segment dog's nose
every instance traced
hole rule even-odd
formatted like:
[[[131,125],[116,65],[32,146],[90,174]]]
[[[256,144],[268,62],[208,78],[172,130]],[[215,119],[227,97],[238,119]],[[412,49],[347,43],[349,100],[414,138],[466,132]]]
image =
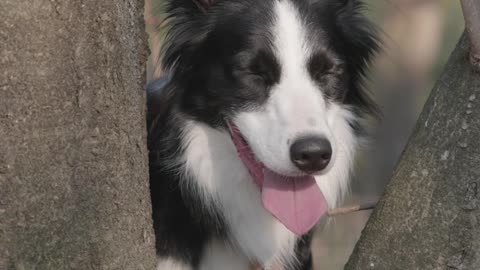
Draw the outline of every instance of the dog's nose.
[[[332,148],[330,142],[326,139],[322,137],[311,136],[309,137],[305,137],[297,140],[291,145],[290,152],[290,157],[295,166],[301,170],[305,172],[310,173],[321,171],[327,167],[331,159],[332,153]]]

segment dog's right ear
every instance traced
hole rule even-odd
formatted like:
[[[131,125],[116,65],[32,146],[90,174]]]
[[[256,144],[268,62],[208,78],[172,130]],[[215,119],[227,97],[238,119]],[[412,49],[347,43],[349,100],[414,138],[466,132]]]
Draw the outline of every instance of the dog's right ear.
[[[201,13],[202,14],[206,14],[211,6],[215,4],[219,0],[172,0],[168,1],[169,10],[183,9],[184,11],[188,11],[188,13],[193,14]]]
[[[200,10],[204,13],[206,13],[209,7],[213,5],[215,2],[215,0],[190,0],[195,3],[199,10]]]
[[[164,69],[169,70],[174,67],[187,68],[191,66],[188,62],[193,59],[193,55],[198,47],[206,37],[209,30],[209,10],[223,0],[163,0],[165,7],[164,11],[167,15],[166,20],[166,26],[167,32],[166,39],[162,46],[162,61]]]

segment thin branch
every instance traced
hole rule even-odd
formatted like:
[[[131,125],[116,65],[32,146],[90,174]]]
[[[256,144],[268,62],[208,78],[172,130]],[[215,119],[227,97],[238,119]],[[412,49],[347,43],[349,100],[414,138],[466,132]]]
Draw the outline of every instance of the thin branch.
[[[348,214],[360,211],[371,210],[373,210],[375,207],[377,203],[378,202],[369,202],[371,203],[366,203],[358,205],[351,206],[349,207],[339,208],[333,209],[328,212],[328,216],[332,217],[342,215]]]
[[[461,0],[461,3],[464,15],[466,28],[470,41],[471,45],[470,60],[473,66],[476,71],[480,72],[480,0]]]

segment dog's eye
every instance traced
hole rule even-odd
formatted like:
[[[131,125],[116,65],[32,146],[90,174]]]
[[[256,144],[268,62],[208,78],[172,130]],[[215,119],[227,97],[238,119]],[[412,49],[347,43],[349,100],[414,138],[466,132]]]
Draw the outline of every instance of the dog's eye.
[[[342,65],[335,63],[330,59],[323,54],[317,54],[312,56],[308,64],[308,68],[309,72],[314,80],[320,83],[323,83],[330,78],[328,77],[339,75],[342,70]]]
[[[249,75],[251,75],[253,79],[256,83],[261,83],[268,87],[278,82],[280,75],[280,67],[273,55],[264,51],[259,51],[252,60],[249,65]]]
[[[271,74],[266,73],[262,73],[248,72],[249,76],[253,83],[258,84],[264,85],[265,86],[269,86],[273,84],[273,82]]]

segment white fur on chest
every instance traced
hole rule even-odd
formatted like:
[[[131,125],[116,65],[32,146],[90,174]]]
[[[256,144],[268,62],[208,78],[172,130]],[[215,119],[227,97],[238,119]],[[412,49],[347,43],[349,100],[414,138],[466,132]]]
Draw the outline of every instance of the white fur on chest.
[[[190,179],[194,179],[195,183],[189,183],[197,186],[196,190],[203,193],[203,202],[213,204],[223,212],[230,234],[230,240],[232,245],[237,247],[240,256],[246,257],[251,261],[256,261],[266,266],[277,261],[293,260],[296,236],[288,230],[269,213],[262,206],[260,191],[237,155],[236,150],[228,133],[216,130],[201,124],[191,122],[186,128],[184,134],[184,142],[186,146],[184,154],[184,160],[186,168],[186,173],[191,174]]]

